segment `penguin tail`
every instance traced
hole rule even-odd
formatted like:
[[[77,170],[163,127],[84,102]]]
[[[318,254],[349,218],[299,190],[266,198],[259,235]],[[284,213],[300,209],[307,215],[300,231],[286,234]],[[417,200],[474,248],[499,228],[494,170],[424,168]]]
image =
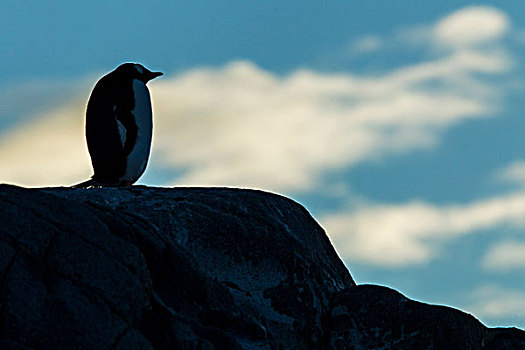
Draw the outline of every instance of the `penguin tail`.
[[[93,179],[89,179],[89,180],[70,186],[73,188],[86,188],[90,187],[94,185]]]

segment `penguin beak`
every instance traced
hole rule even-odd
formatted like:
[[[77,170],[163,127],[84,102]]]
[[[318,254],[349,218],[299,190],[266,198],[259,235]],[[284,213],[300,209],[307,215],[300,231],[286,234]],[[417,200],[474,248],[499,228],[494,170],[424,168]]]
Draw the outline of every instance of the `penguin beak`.
[[[146,81],[149,81],[159,76],[161,76],[164,74],[161,72],[149,72],[146,77]]]

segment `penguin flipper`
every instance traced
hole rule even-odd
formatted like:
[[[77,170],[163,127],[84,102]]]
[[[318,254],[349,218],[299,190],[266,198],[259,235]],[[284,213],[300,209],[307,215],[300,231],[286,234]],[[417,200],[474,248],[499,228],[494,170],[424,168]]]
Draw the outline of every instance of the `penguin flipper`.
[[[116,110],[116,117],[122,144],[122,150],[126,156],[130,154],[135,144],[137,136],[138,131],[138,127],[136,123],[135,119],[133,115],[130,111],[124,111],[118,108]]]

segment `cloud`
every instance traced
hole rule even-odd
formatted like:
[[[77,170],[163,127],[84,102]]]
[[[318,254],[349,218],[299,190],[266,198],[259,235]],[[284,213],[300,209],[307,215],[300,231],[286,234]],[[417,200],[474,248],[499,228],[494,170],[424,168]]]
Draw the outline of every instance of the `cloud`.
[[[509,31],[510,25],[509,19],[506,14],[496,8],[485,6],[470,6],[459,10],[440,20],[433,29],[435,39],[438,43],[443,45],[457,48],[466,47],[492,42],[501,38]]]
[[[504,272],[512,270],[525,271],[525,241],[508,240],[506,241],[499,242],[490,248],[490,249],[483,259],[483,266],[486,270],[498,272]]]
[[[388,205],[374,205],[355,211],[327,214],[319,219],[327,231],[342,257],[350,261],[360,261],[380,266],[395,268],[415,264],[427,263],[437,256],[440,250],[446,243],[459,237],[481,230],[504,225],[509,225],[521,227],[525,226],[525,193],[519,192],[503,196],[477,201],[462,205],[438,206],[419,201],[402,204]],[[490,262],[498,263],[494,259]]]
[[[507,182],[518,185],[525,188],[525,160],[520,160],[514,162],[507,167],[496,173],[496,179],[500,181]]]
[[[12,129],[0,136],[0,182],[11,183],[29,186],[59,186],[68,185],[77,181],[88,178],[91,174],[89,157],[84,143],[83,104],[78,98],[64,105],[31,117],[29,122]]]
[[[471,305],[465,308],[481,319],[490,326],[505,326],[501,320],[505,319],[509,322],[508,326],[524,326],[523,320],[525,316],[525,291],[521,290],[509,289],[494,285],[486,285],[477,289],[471,296],[472,301]]]
[[[435,145],[443,129],[469,119],[490,116],[498,107],[498,91],[478,78],[478,74],[499,74],[506,69],[504,58],[486,57],[469,53],[402,68],[382,76],[358,77],[347,73],[329,74],[306,70],[297,71],[288,76],[277,76],[261,69],[247,61],[235,62],[218,69],[195,69],[171,80],[160,81],[153,88],[157,116],[162,116],[163,128],[158,131],[156,144],[166,163],[178,168],[186,169],[186,173],[179,181],[192,184],[239,185],[282,191],[296,191],[307,190],[319,182],[325,173],[344,168],[349,168],[368,159]],[[424,86],[441,82],[441,88]],[[457,80],[458,75],[463,75],[467,79]]]
[[[353,55],[358,54],[371,53],[376,51],[380,49],[383,45],[383,40],[378,36],[372,35],[369,35],[359,38],[352,42],[348,48],[348,54]]]
[[[59,106],[63,106],[69,103],[77,97],[80,92],[85,92],[88,85],[84,80],[77,80],[73,81],[61,78],[56,79],[43,79],[20,83],[13,83],[0,89],[0,135],[11,127],[21,123],[28,122],[27,118],[36,117],[45,113],[50,113]]]
[[[429,45],[440,48],[454,51],[478,49],[482,48],[486,50],[488,48],[493,49],[511,30],[512,25],[508,16],[503,12],[496,8],[488,6],[467,6],[456,11],[442,18],[431,24],[422,24],[401,29],[397,33],[394,39],[408,45]]]

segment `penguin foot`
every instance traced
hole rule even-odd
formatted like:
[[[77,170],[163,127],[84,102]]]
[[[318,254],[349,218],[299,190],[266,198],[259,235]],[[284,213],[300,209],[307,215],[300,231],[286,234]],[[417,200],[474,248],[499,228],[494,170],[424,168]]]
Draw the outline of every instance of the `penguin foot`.
[[[111,183],[107,182],[101,182],[93,179],[89,179],[89,180],[70,186],[73,188],[90,188],[111,187],[130,187],[133,185],[134,181],[127,180],[123,180],[119,182],[114,183],[116,182]]]
[[[87,188],[92,187],[94,186],[94,182],[93,179],[89,179],[89,180],[70,186],[73,188]]]

